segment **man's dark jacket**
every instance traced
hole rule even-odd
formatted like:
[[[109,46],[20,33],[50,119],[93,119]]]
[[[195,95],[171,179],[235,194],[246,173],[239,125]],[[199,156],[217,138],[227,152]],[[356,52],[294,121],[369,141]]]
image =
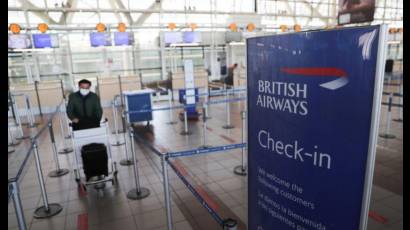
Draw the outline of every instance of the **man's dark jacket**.
[[[73,123],[73,129],[76,130],[99,127],[103,112],[101,106],[99,97],[95,93],[91,92],[85,96],[82,96],[79,92],[71,93],[69,97],[69,101],[67,107],[67,114],[70,120],[72,120],[75,118],[79,119],[79,123]]]

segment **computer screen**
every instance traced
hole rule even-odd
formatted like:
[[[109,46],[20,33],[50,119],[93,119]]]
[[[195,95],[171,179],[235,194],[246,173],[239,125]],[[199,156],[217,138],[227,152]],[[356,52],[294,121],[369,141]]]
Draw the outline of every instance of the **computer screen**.
[[[164,35],[164,40],[165,44],[171,44],[182,43],[183,39],[182,38],[182,33],[180,32],[165,32]]]
[[[28,35],[26,34],[10,34],[8,37],[8,48],[11,49],[20,49],[31,48],[31,41]]]
[[[57,34],[32,34],[34,46],[36,48],[57,48],[59,47],[59,43],[58,36]]]
[[[111,38],[109,33],[101,32],[94,32],[90,33],[90,38],[91,46],[95,47],[102,46],[111,46]]]
[[[201,34],[198,32],[190,31],[186,31],[188,32],[184,32],[183,38],[184,43],[200,43],[201,41]]]
[[[134,37],[132,32],[115,32],[114,35],[114,42],[115,46],[128,45],[133,45],[134,43]]]

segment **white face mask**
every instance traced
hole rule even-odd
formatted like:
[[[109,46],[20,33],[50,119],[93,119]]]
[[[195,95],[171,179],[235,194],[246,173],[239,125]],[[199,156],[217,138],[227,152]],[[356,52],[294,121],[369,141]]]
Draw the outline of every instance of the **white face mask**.
[[[87,89],[80,88],[80,94],[84,96],[88,95],[90,91],[91,90]]]

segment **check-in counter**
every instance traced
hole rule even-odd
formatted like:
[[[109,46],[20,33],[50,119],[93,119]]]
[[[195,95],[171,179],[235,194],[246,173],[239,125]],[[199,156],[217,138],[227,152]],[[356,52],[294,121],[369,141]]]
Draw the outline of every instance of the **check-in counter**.
[[[37,83],[38,99],[35,88],[35,84],[27,84],[11,85],[10,90],[12,94],[24,94],[29,95],[30,105],[34,114],[39,114],[39,104],[43,113],[49,113],[54,112],[56,106],[62,102],[63,98],[62,90],[60,81],[49,81],[45,82],[41,82]],[[15,96],[16,102],[19,109],[25,109],[26,107],[25,97],[21,96]]]
[[[142,85],[139,77],[137,76],[122,76],[121,78],[122,86],[122,90],[123,92],[126,91],[140,90],[142,88],[141,85]]]
[[[204,70],[194,70],[194,80],[195,88],[208,88],[208,75],[206,71]],[[185,77],[184,72],[177,72],[172,75],[172,86],[173,90],[184,89],[185,87]]]
[[[18,95],[14,97],[16,101],[17,106],[20,110],[24,110],[26,107],[25,97],[24,96],[20,96],[19,94],[25,94],[29,96],[30,100],[30,104],[32,108],[38,108],[38,104],[37,97],[34,84],[20,84],[18,85],[10,85],[10,90],[13,96],[14,95]]]
[[[40,100],[40,103],[42,108],[47,107],[54,108],[62,102],[63,98],[63,93],[61,87],[61,83],[59,82],[45,82],[43,83],[39,83],[38,86],[38,92]]]
[[[103,106],[109,106],[115,95],[119,95],[120,93],[120,89],[122,89],[123,93],[125,91],[129,91],[140,90],[141,88],[141,84],[140,80],[138,76],[121,76],[119,77],[99,77],[98,80],[98,90],[101,102]]]
[[[98,85],[100,100],[103,101],[109,101],[113,100],[114,96],[120,94],[120,86],[118,77],[101,77],[103,78],[98,78]]]

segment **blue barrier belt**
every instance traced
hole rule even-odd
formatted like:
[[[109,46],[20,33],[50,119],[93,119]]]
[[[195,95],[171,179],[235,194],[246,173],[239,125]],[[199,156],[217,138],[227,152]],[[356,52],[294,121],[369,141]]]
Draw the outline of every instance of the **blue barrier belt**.
[[[197,105],[181,105],[179,106],[163,107],[157,108],[140,110],[132,111],[128,111],[125,113],[130,114],[143,113],[157,111],[172,110],[176,109],[189,108],[195,107]],[[222,103],[239,101],[246,100],[246,97],[237,97],[239,98],[235,98],[227,100],[219,100],[209,101],[206,103],[201,103],[204,104],[218,104]]]
[[[223,219],[212,209],[200,195],[195,189],[187,180],[179,171],[172,162],[170,162],[167,158],[166,160],[167,162],[171,167],[176,174],[182,181],[193,194],[201,204],[211,215],[217,222],[219,225],[223,226]]]
[[[236,144],[227,145],[221,146],[211,147],[204,149],[196,149],[183,151],[175,152],[168,152],[168,157],[172,158],[177,157],[189,156],[203,154],[214,152],[224,151],[233,149],[246,147],[246,143],[238,143]]]

